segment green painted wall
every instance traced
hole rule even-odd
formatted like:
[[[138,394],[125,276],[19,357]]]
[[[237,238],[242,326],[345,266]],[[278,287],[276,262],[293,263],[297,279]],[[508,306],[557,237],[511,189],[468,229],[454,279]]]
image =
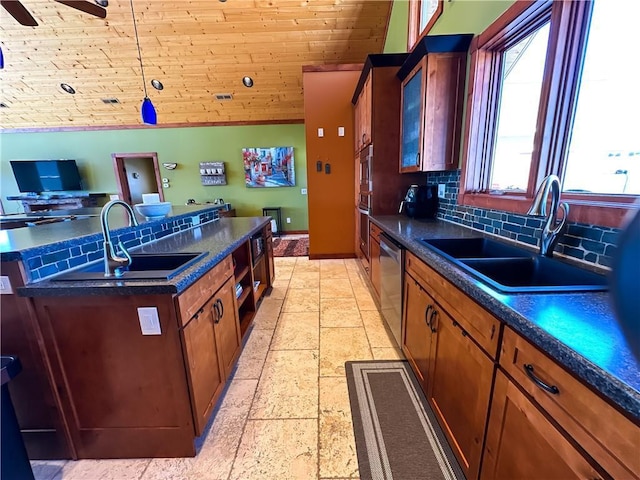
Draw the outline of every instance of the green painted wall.
[[[165,199],[175,204],[184,204],[190,197],[200,202],[222,198],[233,206],[241,216],[261,215],[263,207],[282,207],[283,222],[290,216],[291,224],[283,223],[283,230],[308,230],[307,195],[301,195],[301,188],[307,187],[305,133],[303,124],[271,125],[223,127],[159,128],[75,132],[23,133],[0,133],[0,194],[7,214],[23,210],[17,201],[6,201],[6,196],[17,194],[18,190],[9,163],[13,159],[49,159],[72,158],[77,160],[87,189],[96,192],[117,193],[111,154],[129,152],[157,152],[159,162],[177,162],[179,167],[171,172],[161,167],[161,175],[169,179],[170,188],[164,190]],[[241,148],[246,147],[268,147],[273,146],[294,146],[296,187],[250,189],[245,187]],[[225,161],[228,186],[202,186],[198,167],[200,161]]]
[[[457,0],[449,1],[445,0],[443,12],[429,33],[434,35],[460,33],[471,33],[478,34],[483,31],[496,19],[513,4],[516,0],[499,0],[495,1],[479,0]]]
[[[402,53],[407,51],[408,25],[409,2],[406,0],[394,0],[387,35],[384,46],[383,53]]]

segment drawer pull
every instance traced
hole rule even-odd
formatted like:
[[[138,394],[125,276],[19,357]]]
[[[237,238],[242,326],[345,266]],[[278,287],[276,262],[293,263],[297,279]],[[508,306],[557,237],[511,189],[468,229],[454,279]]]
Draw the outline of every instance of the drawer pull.
[[[457,321],[453,320],[453,326],[459,328],[461,331],[462,336],[465,337],[469,334],[461,327]]]
[[[426,309],[425,314],[425,323],[430,327],[431,327],[430,322],[430,315],[429,317],[430,312],[433,308],[433,305],[429,304]]]
[[[436,320],[438,315],[438,311],[434,308],[430,316],[429,323],[430,328],[432,333],[436,333],[438,331],[437,330],[434,325],[435,320]]]
[[[550,393],[555,395],[559,394],[559,389],[554,385],[548,385],[535,376],[534,369],[533,365],[529,364],[524,364],[523,367],[526,373],[533,382],[542,389]]]

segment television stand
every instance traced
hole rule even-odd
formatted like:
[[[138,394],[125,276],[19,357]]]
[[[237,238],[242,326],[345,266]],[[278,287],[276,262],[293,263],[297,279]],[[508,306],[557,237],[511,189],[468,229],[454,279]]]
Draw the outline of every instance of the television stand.
[[[6,196],[7,200],[15,200],[21,202],[25,213],[30,213],[48,210],[69,210],[90,207],[102,207],[107,199],[107,193],[71,192],[58,192],[56,193],[30,194],[24,194],[13,196]]]

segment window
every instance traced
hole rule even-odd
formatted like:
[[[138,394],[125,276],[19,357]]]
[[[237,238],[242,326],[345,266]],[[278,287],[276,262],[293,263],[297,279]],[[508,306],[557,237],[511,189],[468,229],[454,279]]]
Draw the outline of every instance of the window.
[[[640,138],[637,133],[640,91],[634,87],[640,68],[630,60],[636,56],[633,22],[640,10],[634,2],[624,2],[624,12],[605,1],[541,0],[535,2],[517,2],[480,35],[474,39],[471,50],[470,102],[467,114],[460,203],[523,213],[528,209],[540,181],[549,174],[558,174],[563,184],[562,200],[571,203],[570,220],[605,226],[619,226],[630,206],[640,193]]]
[[[410,0],[409,11],[408,51],[410,51],[420,38],[427,34],[442,12],[443,8],[443,0]]]

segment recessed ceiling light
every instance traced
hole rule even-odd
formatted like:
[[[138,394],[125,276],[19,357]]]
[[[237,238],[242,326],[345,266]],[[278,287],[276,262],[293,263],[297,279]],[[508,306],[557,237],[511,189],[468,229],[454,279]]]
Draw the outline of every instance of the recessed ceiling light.
[[[9,108],[9,107],[6,103],[2,102],[0,104],[0,108]]]
[[[164,86],[163,86],[162,82],[156,79],[152,79],[150,83],[156,90],[163,90]]]
[[[108,0],[95,0],[95,3],[100,6],[107,8],[109,3]]]
[[[60,86],[64,91],[70,94],[75,94],[76,92],[74,88],[68,84],[64,83],[61,83]]]
[[[252,77],[246,76],[244,77],[243,77],[242,81],[244,85],[244,86],[249,88],[253,86],[254,84]]]

